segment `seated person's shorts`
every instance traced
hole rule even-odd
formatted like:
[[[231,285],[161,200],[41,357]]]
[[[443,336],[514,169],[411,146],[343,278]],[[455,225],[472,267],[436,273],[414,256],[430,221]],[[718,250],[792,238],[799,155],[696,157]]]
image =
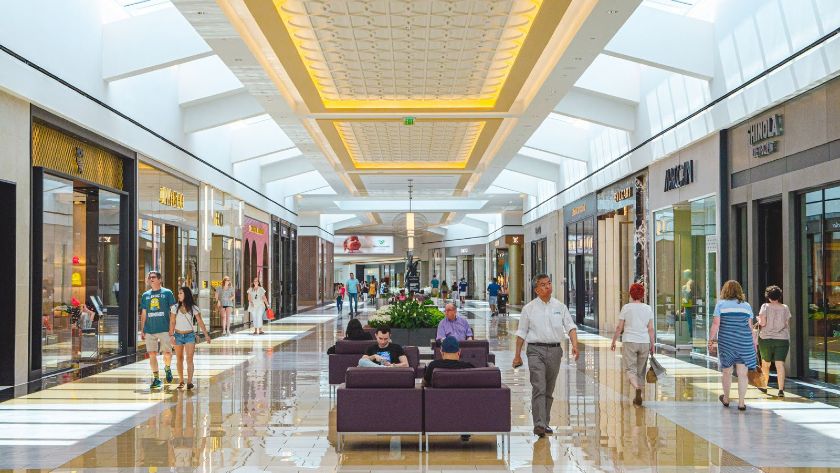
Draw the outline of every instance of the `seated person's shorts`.
[[[147,333],[145,336],[146,350],[148,352],[155,352],[166,353],[172,351],[170,336],[168,332],[162,332],[151,334]]]

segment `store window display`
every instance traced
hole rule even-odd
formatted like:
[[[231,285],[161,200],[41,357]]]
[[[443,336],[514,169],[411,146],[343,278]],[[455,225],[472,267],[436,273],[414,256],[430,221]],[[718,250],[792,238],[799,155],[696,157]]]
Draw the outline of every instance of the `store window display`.
[[[704,354],[708,336],[710,312],[717,300],[716,289],[718,285],[717,266],[716,198],[710,197],[678,205],[656,212],[654,216],[655,240],[656,326],[659,343],[682,349],[689,349]]]

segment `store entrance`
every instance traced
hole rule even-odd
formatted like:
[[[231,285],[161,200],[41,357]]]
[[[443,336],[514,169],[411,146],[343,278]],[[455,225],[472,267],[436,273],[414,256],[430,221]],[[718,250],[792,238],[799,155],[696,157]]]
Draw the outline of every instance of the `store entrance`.
[[[468,256],[463,258],[462,263],[462,270],[461,277],[464,277],[467,283],[467,299],[473,299],[476,292],[474,276],[474,262],[472,256]]]
[[[783,289],[783,276],[784,272],[782,250],[783,245],[782,232],[782,203],[780,199],[772,202],[760,203],[758,209],[758,280],[757,293],[763,303],[763,290],[770,285],[776,285]]]
[[[127,196],[104,190],[88,184],[44,173],[42,203],[43,210],[42,225],[43,250],[41,326],[41,368],[43,373],[83,366],[124,352],[125,343],[119,339],[121,318],[119,277],[121,240],[120,236],[121,206]]]
[[[531,268],[530,281],[532,282],[531,287],[531,299],[535,298],[536,294],[534,290],[534,284],[535,277],[541,274],[547,274],[547,258],[546,254],[547,250],[547,240],[545,238],[531,242]]]
[[[0,386],[9,386],[14,385],[16,320],[15,319],[16,285],[16,234],[14,230],[16,223],[16,184],[0,181],[0,199],[4,204],[0,209],[0,221],[6,222],[11,227],[10,231],[0,232],[0,260],[8,262],[0,268],[0,300],[3,300],[6,307],[11,309],[11,317],[6,317],[5,330],[0,331]]]

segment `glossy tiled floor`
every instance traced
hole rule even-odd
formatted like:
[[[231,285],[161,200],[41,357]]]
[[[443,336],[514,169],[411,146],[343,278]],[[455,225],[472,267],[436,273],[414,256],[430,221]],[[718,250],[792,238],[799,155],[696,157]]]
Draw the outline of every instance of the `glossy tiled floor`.
[[[510,456],[493,437],[476,437],[464,444],[456,438],[432,437],[430,453],[417,451],[417,437],[350,437],[342,453],[335,451],[335,412],[328,392],[325,350],[338,338],[346,319],[337,319],[330,308],[277,321],[261,337],[238,333],[200,346],[197,356],[198,390],[186,393],[169,386],[161,392],[148,392],[148,362],[140,362],[0,404],[0,469],[35,469],[67,471],[238,471],[518,471],[773,471],[840,471],[840,410],[822,401],[790,395],[782,401],[751,390],[748,412],[722,408],[717,401],[720,375],[715,371],[661,355],[670,375],[647,391],[646,408],[633,408],[621,374],[619,356],[608,350],[608,339],[581,333],[583,352],[577,364],[563,363],[552,414],[555,436],[538,440],[531,433],[528,368],[509,369],[517,317],[489,318],[484,304],[476,303],[467,307],[478,336],[489,338],[513,396],[512,416],[514,427]]]

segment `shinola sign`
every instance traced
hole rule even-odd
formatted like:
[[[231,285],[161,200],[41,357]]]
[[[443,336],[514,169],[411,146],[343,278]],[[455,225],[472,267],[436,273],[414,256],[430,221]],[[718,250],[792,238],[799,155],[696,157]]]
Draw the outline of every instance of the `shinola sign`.
[[[783,115],[777,114],[756,122],[750,125],[747,130],[750,145],[752,145],[752,156],[754,158],[767,156],[779,150],[779,141],[766,141],[772,138],[782,136],[784,132],[783,125]]]

